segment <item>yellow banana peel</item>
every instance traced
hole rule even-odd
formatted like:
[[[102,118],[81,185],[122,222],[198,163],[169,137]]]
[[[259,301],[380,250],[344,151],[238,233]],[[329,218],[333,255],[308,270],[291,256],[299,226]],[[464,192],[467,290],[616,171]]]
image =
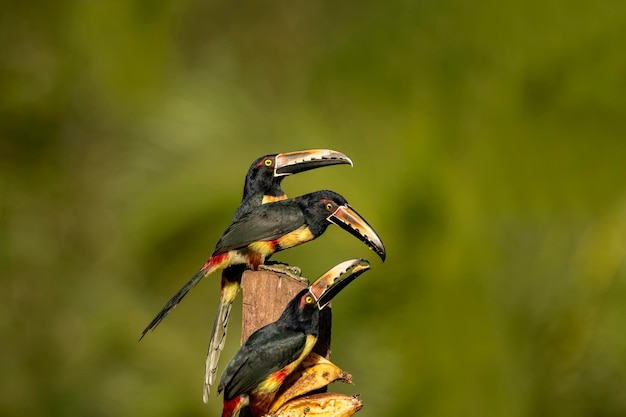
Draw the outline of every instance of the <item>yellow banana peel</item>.
[[[271,406],[269,412],[273,413],[290,400],[326,386],[332,382],[339,380],[348,383],[352,383],[352,376],[338,367],[330,361],[319,355],[311,353],[304,360],[300,369],[289,376]]]
[[[322,393],[320,394],[314,394],[294,399],[288,402],[275,412],[269,414],[273,417],[348,417],[352,415],[362,408],[362,402],[355,396],[333,393]]]

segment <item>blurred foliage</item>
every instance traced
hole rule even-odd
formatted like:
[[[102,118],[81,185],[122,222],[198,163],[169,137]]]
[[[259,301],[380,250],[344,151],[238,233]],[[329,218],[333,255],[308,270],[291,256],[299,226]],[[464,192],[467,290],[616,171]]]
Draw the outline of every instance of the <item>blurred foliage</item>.
[[[221,398],[213,396],[207,408],[200,402],[204,356],[219,290],[217,278],[207,279],[144,341],[136,343],[141,330],[169,297],[207,258],[240,199],[244,174],[251,161],[262,154],[316,147],[335,148],[353,157],[355,168],[333,167],[287,179],[284,185],[290,196],[328,187],[340,192],[372,223],[388,245],[388,261],[383,265],[364,246],[335,227],[318,241],[281,253],[276,259],[301,266],[310,279],[346,258],[368,256],[374,268],[334,302],[333,360],[354,375],[355,385],[332,389],[361,395],[365,405],[359,416],[626,416],[626,263],[626,140],[626,8],[623,2],[547,1],[290,2],[124,1],[5,2],[0,18],[0,295],[1,368],[0,413],[4,416],[195,416],[220,414]],[[237,317],[222,361],[237,349]]]

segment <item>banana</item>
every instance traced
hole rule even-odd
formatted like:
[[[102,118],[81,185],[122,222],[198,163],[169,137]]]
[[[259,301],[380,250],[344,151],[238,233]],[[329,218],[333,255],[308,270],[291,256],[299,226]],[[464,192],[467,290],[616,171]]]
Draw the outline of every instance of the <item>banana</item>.
[[[301,367],[303,368],[307,368],[319,363],[331,363],[329,360],[322,356],[314,352],[310,352],[308,356],[301,362]]]
[[[352,383],[352,376],[348,373],[344,371],[328,360],[321,356],[311,352],[303,361],[303,366],[286,380],[277,396],[274,400],[270,408],[270,413],[274,412],[289,400],[326,386],[332,382],[340,380],[347,383]]]
[[[270,413],[272,417],[347,417],[351,416],[362,408],[362,403],[357,396],[352,396],[334,393],[323,393],[309,395],[291,400],[274,413]]]

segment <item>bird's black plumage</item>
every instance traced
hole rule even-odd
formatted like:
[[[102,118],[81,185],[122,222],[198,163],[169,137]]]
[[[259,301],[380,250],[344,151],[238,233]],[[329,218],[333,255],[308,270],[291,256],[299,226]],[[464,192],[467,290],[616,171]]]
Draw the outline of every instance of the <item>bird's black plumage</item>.
[[[305,226],[309,228],[314,238],[320,237],[331,223],[328,219],[339,207],[348,205],[346,199],[338,193],[328,190],[321,190],[293,198],[263,205],[254,208],[228,227],[218,242],[212,256],[232,250],[243,248],[255,242],[270,241],[278,239],[299,228]]]
[[[263,262],[276,251],[287,249],[307,242],[322,235],[331,223],[335,223],[361,240],[384,259],[385,251],[382,242],[367,222],[349,207],[345,198],[338,193],[328,190],[321,190],[293,198],[255,207],[237,221],[231,224],[220,238],[209,260],[202,269],[191,278],[166,304],[143,332],[142,336],[155,327],[184,297],[201,279],[217,268],[225,268],[235,264],[224,265],[219,256],[230,251],[241,251],[240,258],[245,259],[253,254],[250,245],[260,242],[274,242],[272,248],[268,248],[266,253],[259,254],[257,261]],[[289,234],[302,227],[308,228],[310,232],[286,240]],[[339,220],[335,214],[343,210],[353,214],[348,222]],[[250,261],[236,261],[252,267],[259,266],[250,264]]]
[[[218,241],[212,256],[232,250],[244,248],[252,243],[260,241],[270,241],[279,238],[305,224],[304,214],[300,206],[292,200],[285,200],[272,203],[266,204],[255,207],[237,221],[232,223],[225,231]]]
[[[290,364],[300,357],[305,346],[308,334],[317,338],[319,327],[319,310],[317,304],[310,294],[309,289],[304,289],[290,301],[278,320],[259,329],[251,335],[234,356],[223,373],[218,388],[218,393],[224,390],[224,400],[229,401],[238,396],[250,392],[270,375]],[[307,297],[311,297],[309,302],[303,301]]]
[[[221,377],[217,393],[224,391],[224,404],[222,417],[231,417],[248,408],[256,415],[264,415],[269,409],[276,393],[290,374],[294,372],[313,348],[319,333],[320,312],[328,302],[358,276],[369,269],[369,263],[363,259],[353,259],[337,265],[325,273],[307,288],[302,290],[289,301],[278,320],[260,328],[249,337],[230,361]]]
[[[251,165],[246,175],[242,199],[235,212],[232,221],[235,222],[240,219],[254,208],[260,206],[263,202],[264,197],[282,198],[286,197],[281,185],[284,176],[275,176],[275,158],[277,154],[269,154],[255,160]],[[270,161],[267,165],[264,161]]]
[[[278,154],[270,154],[257,158],[250,166],[246,174],[242,199],[234,214],[232,221],[234,222],[240,219],[254,208],[266,202],[272,202],[287,198],[281,186],[283,179],[287,176],[322,167],[340,164],[348,164],[352,165],[352,161],[343,153],[327,149],[312,149]]]

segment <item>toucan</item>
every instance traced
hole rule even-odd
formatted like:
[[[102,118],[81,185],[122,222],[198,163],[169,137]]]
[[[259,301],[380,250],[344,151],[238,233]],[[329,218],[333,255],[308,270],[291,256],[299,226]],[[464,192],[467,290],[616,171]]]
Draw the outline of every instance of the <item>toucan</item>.
[[[233,217],[232,222],[237,221],[252,209],[262,204],[283,200],[287,197],[281,186],[282,181],[286,176],[326,166],[341,164],[354,165],[347,155],[337,151],[326,149],[310,149],[285,153],[265,155],[255,160],[251,165],[246,175],[242,199]]]
[[[346,155],[340,152],[328,149],[308,149],[310,150],[295,151],[286,153],[270,154],[258,158],[250,165],[245,179],[242,199],[233,216],[231,223],[231,227],[252,210],[262,204],[284,200],[287,197],[281,186],[282,181],[286,176],[326,166],[341,164],[353,165],[351,159]],[[142,332],[141,339],[150,330],[157,326],[164,316],[157,315],[153,321]],[[233,279],[239,275],[241,271],[234,269],[227,277]],[[181,295],[177,302],[178,303],[190,288],[184,294],[176,293]],[[208,274],[203,273],[200,278]],[[190,282],[194,281],[195,275]],[[202,268],[198,273],[203,272]]]
[[[236,416],[245,406],[247,410],[241,415],[263,416],[267,413],[278,390],[285,380],[311,351],[316,342],[318,334],[320,312],[337,294],[362,273],[369,269],[369,262],[364,259],[353,259],[342,263],[329,270],[307,288],[302,290],[288,303],[279,319],[259,329],[251,335],[236,353],[227,366],[221,377],[218,387],[218,393],[224,392],[224,403],[222,417]]]
[[[386,252],[381,239],[363,217],[350,207],[344,197],[330,190],[322,190],[297,197],[257,206],[229,226],[219,240],[211,256],[200,270],[171,298],[143,331],[142,337],[165,317],[202,278],[218,270],[230,267],[222,276],[220,300],[209,346],[206,364],[203,399],[206,404],[208,400],[209,390],[214,380],[219,356],[224,344],[231,306],[240,288],[240,280],[232,277],[227,272],[237,266],[255,270],[276,252],[308,242],[322,235],[330,224],[335,224],[358,238],[385,260]]]

